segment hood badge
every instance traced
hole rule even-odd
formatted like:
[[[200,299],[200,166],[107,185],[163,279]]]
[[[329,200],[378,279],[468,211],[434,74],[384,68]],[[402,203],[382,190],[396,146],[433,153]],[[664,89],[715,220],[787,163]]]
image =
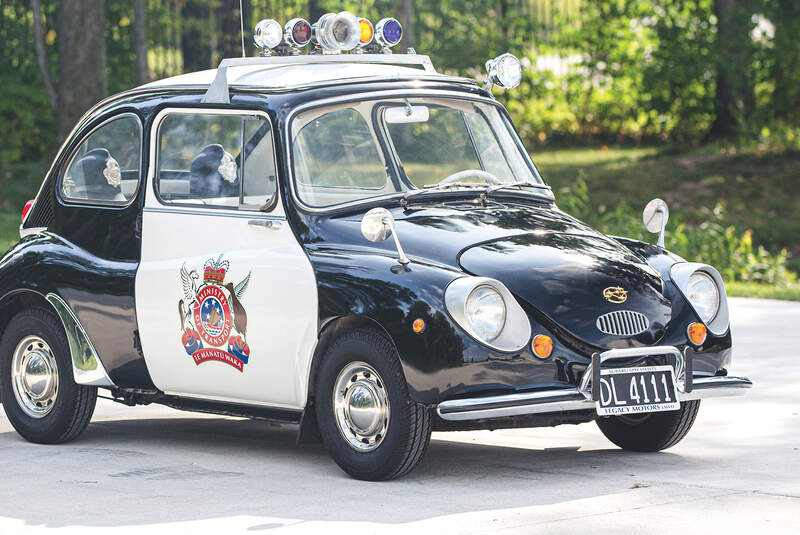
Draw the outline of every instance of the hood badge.
[[[607,301],[612,303],[619,304],[624,303],[627,299],[627,291],[621,287],[608,287],[603,290],[603,298]]]

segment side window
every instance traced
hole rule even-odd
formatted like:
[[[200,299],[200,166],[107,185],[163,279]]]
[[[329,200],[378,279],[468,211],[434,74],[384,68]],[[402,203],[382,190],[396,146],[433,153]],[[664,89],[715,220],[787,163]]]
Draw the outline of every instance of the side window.
[[[60,190],[62,198],[69,201],[90,202],[124,205],[133,198],[138,188],[140,174],[141,144],[141,132],[139,119],[131,115],[123,115],[106,123],[87,136],[78,147],[61,179]]]
[[[260,116],[204,113],[192,114],[177,113],[166,116],[160,126],[158,136],[158,167],[156,179],[158,195],[166,203],[249,209],[259,209],[270,205],[276,193],[276,177],[273,138],[269,121]]]

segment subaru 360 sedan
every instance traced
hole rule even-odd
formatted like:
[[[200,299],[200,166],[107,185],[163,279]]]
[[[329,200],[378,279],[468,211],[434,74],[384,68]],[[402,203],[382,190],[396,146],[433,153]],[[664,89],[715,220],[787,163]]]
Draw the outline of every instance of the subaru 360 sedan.
[[[392,18],[375,25],[344,12],[325,16],[313,26],[301,19],[261,22],[255,33],[265,57],[224,60],[217,69],[161,80],[106,99],[83,116],[59,151],[35,199],[24,208],[20,242],[0,259],[0,385],[5,413],[21,436],[38,443],[60,443],[76,438],[91,420],[98,390],[127,405],[157,403],[181,409],[297,424],[301,441],[321,439],[338,465],[355,478],[379,480],[402,476],[419,463],[434,431],[550,426],[593,421],[614,444],[632,451],[658,451],[678,443],[693,425],[702,397],[742,394],[752,383],[730,373],[732,348],[727,299],[722,277],[712,266],[685,261],[663,248],[667,206],[656,199],[645,209],[644,224],[661,235],[658,245],[606,236],[563,212],[527,153],[506,110],[492,97],[492,84],[510,89],[520,82],[521,63],[508,53],[487,63],[487,84],[438,73],[425,55],[385,53],[400,40],[401,26]],[[311,40],[313,54],[297,53]]]

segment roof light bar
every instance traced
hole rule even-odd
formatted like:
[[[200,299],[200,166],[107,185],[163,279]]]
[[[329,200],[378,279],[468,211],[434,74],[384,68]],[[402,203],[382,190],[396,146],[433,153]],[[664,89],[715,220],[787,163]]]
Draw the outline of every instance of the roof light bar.
[[[382,45],[382,53],[391,54],[391,48],[399,43],[402,38],[403,32],[401,24],[395,18],[384,18],[379,21],[375,28],[375,38],[378,44]]]

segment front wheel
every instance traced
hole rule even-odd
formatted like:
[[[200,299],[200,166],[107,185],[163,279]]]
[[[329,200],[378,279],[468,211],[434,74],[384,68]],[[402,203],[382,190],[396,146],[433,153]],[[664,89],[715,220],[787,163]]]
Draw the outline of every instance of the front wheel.
[[[54,313],[44,309],[34,308],[19,313],[9,322],[0,340],[0,393],[3,407],[10,422],[20,435],[31,442],[50,444],[67,442],[77,437],[87,426],[95,408],[97,388],[74,383],[69,345],[61,323]]]
[[[671,447],[683,439],[690,429],[694,422],[699,409],[700,400],[682,402],[678,411],[657,412],[638,415],[629,415],[601,417],[596,420],[599,428],[608,439],[622,449],[640,452],[651,452],[660,451]]]
[[[407,386],[394,346],[381,334],[369,330],[359,330],[341,335],[325,353],[318,374],[316,390],[316,415],[323,441],[335,462],[352,477],[365,480],[389,480],[404,475],[419,463],[429,443],[432,426],[432,417],[428,408],[411,400],[408,395]]]

